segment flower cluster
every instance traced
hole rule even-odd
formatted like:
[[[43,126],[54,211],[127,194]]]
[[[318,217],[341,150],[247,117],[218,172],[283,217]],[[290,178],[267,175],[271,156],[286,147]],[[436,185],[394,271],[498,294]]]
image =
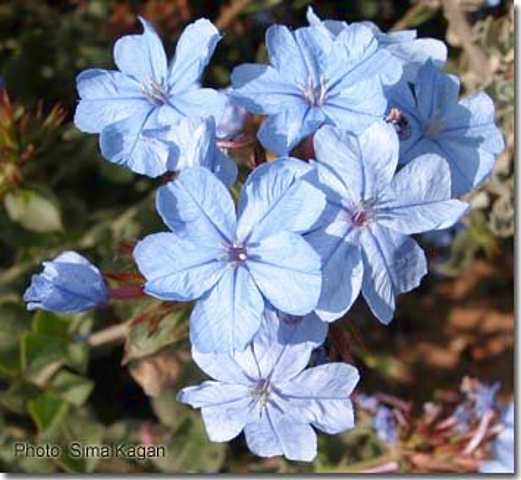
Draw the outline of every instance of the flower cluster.
[[[134,248],[134,259],[145,280],[144,293],[167,302],[195,302],[189,321],[193,360],[214,380],[181,390],[179,400],[201,410],[210,439],[227,442],[244,430],[248,447],[259,456],[285,455],[288,459],[310,461],[317,455],[314,428],[336,434],[355,425],[350,395],[358,381],[358,370],[347,364],[325,363],[306,369],[313,349],[323,344],[329,323],[344,316],[361,293],[377,320],[387,325],[394,316],[396,296],[416,288],[427,271],[426,254],[410,235],[446,229],[458,223],[469,206],[456,198],[481,184],[492,171],[496,155],[503,149],[503,139],[494,122],[494,105],[485,93],[459,100],[459,81],[441,72],[447,53],[444,43],[431,39],[417,39],[414,30],[385,34],[370,22],[349,23],[319,19],[309,8],[309,26],[293,30],[277,25],[267,29],[266,41],[270,65],[246,64],[233,69],[231,89],[219,91],[200,86],[201,76],[219,40],[218,30],[205,18],[188,26],[178,40],[175,56],[169,65],[159,37],[149,23],[141,18],[144,34],[125,36],[114,45],[116,71],[90,69],[78,74],[77,83],[80,99],[74,121],[81,131],[99,134],[101,153],[106,159],[153,178],[167,173],[168,182],[157,190],[156,209],[169,231],[146,236]],[[67,252],[45,267],[25,295],[30,307],[75,312],[106,303],[107,295],[100,272],[78,255]],[[236,206],[229,189],[237,179],[237,165],[220,146],[220,138],[229,138],[239,132],[247,113],[266,116],[256,136],[263,147],[276,154],[276,160],[255,167],[242,186]],[[309,138],[314,153],[304,160],[290,156],[295,146]]]

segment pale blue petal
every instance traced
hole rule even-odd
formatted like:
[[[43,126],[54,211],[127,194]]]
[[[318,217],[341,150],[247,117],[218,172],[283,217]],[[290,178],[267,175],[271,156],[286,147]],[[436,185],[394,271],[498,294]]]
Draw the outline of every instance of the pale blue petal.
[[[221,406],[232,403],[250,396],[250,387],[243,385],[226,383],[215,381],[205,381],[199,385],[185,388],[180,391],[178,395],[178,401],[189,405],[195,408]]]
[[[117,71],[111,71],[99,69],[89,69],[81,72],[76,79],[76,83],[80,101],[75,111],[74,122],[77,128],[87,133],[99,133],[106,126],[137,114],[145,115],[151,109],[151,104],[142,92],[138,83],[133,79]]]
[[[349,234],[349,225],[343,221],[343,231],[340,236],[329,232],[328,229],[317,231],[305,236],[306,239],[320,256],[322,263],[322,288],[320,298],[315,312],[322,321],[331,322],[343,316],[350,309],[360,292],[363,275],[363,268],[360,249],[358,245],[352,243]]]
[[[312,7],[308,6],[306,13],[306,18],[310,26],[319,27],[325,29],[333,38],[337,36],[342,30],[348,27],[347,23],[343,21],[333,20],[327,20],[321,21],[319,17],[315,13]]]
[[[196,299],[212,288],[225,272],[226,264],[222,259],[224,255],[222,247],[202,244],[183,239],[172,233],[159,233],[147,236],[136,245],[133,255],[139,269],[146,279],[145,290],[147,294],[164,300],[183,301]]]
[[[206,431],[210,440],[216,442],[227,442],[239,435],[246,425],[256,418],[256,406],[253,398],[249,396],[228,404],[208,407],[202,407],[201,412]]]
[[[314,169],[304,162],[291,158],[280,158],[273,162],[259,166],[248,178],[242,189],[239,200],[238,209],[239,220],[237,230],[237,238],[241,241],[247,238],[252,241],[260,240],[265,236],[282,230],[300,233],[307,231],[318,219],[325,207],[325,195],[315,186],[316,180]]]
[[[444,74],[431,60],[428,60],[418,73],[415,85],[415,90],[418,110],[422,118],[427,121],[436,116],[442,114],[454,104],[458,102],[460,86],[459,80],[453,75]]]
[[[152,177],[156,177],[165,173],[169,150],[168,145],[162,141],[154,134],[155,130],[148,127],[155,123],[153,119],[154,115],[154,107],[144,114],[140,112],[130,117],[107,126],[101,131],[100,140],[100,147],[102,155],[109,161],[126,167],[137,173]]]
[[[114,60],[119,69],[124,73],[133,77],[141,82],[149,82],[153,81],[161,85],[167,76],[167,61],[164,49],[162,43],[153,26],[147,21],[141,17],[139,17],[144,29],[143,34],[139,35],[128,35],[121,38],[117,41],[114,47]]]
[[[253,375],[248,374],[251,369],[244,369],[242,364],[249,362],[241,362],[241,366],[235,357],[236,351],[232,354],[228,353],[205,353],[201,352],[192,345],[192,357],[195,363],[209,376],[222,382],[235,384],[250,385],[257,377],[255,370],[253,370]],[[245,355],[241,354],[238,360],[244,360]]]
[[[302,91],[295,85],[285,80],[275,68],[266,65],[250,64],[243,64],[234,68],[231,77],[233,88],[231,95],[239,105],[243,106],[249,111],[253,113],[264,114],[274,114],[289,109],[295,102],[302,103]]]
[[[463,136],[479,140],[478,146],[483,149],[491,153],[498,154],[502,152],[505,146],[503,136],[501,132],[495,124],[495,107],[491,98],[484,91],[477,94],[463,98],[459,103],[447,112],[443,119],[445,127],[441,135],[440,141],[450,138],[455,140]]]
[[[401,75],[401,65],[384,49],[379,49],[377,40],[373,32],[367,26],[355,23],[345,27],[337,36],[333,45],[333,58],[330,62],[328,70],[326,74],[328,90],[333,94],[340,94],[356,83],[378,77],[393,68],[397,77]]]
[[[355,84],[345,87],[341,93],[327,97],[322,109],[326,117],[337,126],[343,129],[359,134],[376,121],[382,118],[387,108],[387,101],[384,96],[381,84],[378,79],[373,77],[366,80],[359,81]]]
[[[244,430],[248,447],[255,454],[262,457],[271,457],[283,454],[288,460],[303,461],[311,461],[315,458],[317,451],[317,441],[315,432],[309,425],[299,422],[299,420],[291,415],[284,414],[276,407],[269,406],[265,411],[258,422],[247,424]]]
[[[208,64],[221,37],[217,29],[209,20],[202,18],[188,25],[181,34],[177,43],[175,55],[169,68],[168,83],[171,93],[176,94],[187,90],[199,85],[201,77],[205,68]]]
[[[183,236],[193,241],[217,247],[232,240],[235,232],[235,208],[232,198],[225,186],[208,169],[201,167],[193,167],[182,171],[176,179],[158,190],[156,201],[156,208],[166,225],[179,236]]]
[[[455,224],[468,209],[468,205],[458,200],[451,200],[450,171],[447,162],[440,156],[433,154],[425,154],[417,158],[402,168],[393,179],[389,187],[383,195],[390,199],[377,206],[377,221],[383,226],[405,234],[411,234],[448,228]]]
[[[369,200],[377,196],[390,182],[396,170],[398,160],[399,144],[398,136],[392,126],[380,121],[374,123],[356,139],[331,128],[327,126],[321,129],[322,133],[317,133],[315,144],[317,160],[320,164],[324,164],[331,170],[336,171],[337,175],[344,186],[344,192],[349,190],[351,199],[356,200],[360,199]],[[346,166],[338,165],[345,159]],[[333,157],[340,154],[340,160]]]
[[[286,109],[265,119],[260,128],[257,134],[259,140],[265,148],[280,156],[286,155],[306,137],[312,134],[323,124],[326,119],[322,110],[311,106],[302,99],[298,99]]]
[[[221,119],[226,106],[226,99],[225,95],[218,91],[210,88],[196,88],[191,90],[174,95],[169,98],[169,104],[175,112],[165,111],[166,116],[160,116],[159,119],[162,123],[167,123],[170,118],[174,118],[178,115],[189,117],[205,117],[212,116],[216,119]]]
[[[322,79],[323,74],[326,72],[331,61],[331,55],[334,44],[330,36],[321,28],[311,26],[299,28],[295,30],[294,35],[300,51],[303,62],[307,70],[307,75],[298,77],[301,83],[305,78],[313,85],[319,85]],[[294,52],[287,52],[284,58],[288,58],[287,55]],[[284,68],[288,69],[288,64]]]
[[[215,286],[196,303],[190,319],[190,341],[200,352],[230,352],[234,350],[244,350],[260,326],[264,305],[264,301],[250,273],[244,267],[235,268],[230,266]]]
[[[219,150],[216,143],[216,126],[213,117],[202,118],[184,118],[167,130],[161,133],[158,137],[169,145],[169,156],[167,162],[167,171],[179,171],[191,167],[202,166],[213,172],[227,186],[234,184],[237,174],[237,167],[235,162]]]
[[[308,77],[308,68],[302,56],[301,49],[293,33],[285,26],[274,25],[267,29],[266,34],[266,46],[271,64],[278,71],[282,78],[286,79],[290,83],[297,83]]]
[[[349,198],[353,203],[357,203],[363,198],[364,190],[364,182],[363,171],[361,164],[362,155],[357,137],[351,133],[343,131],[338,128],[326,125],[319,129],[313,139],[318,174],[321,182],[343,197]]]
[[[283,231],[264,239],[257,245],[248,247],[248,254],[247,267],[251,273],[258,287],[273,306],[285,313],[296,315],[304,315],[310,313],[316,306],[320,295],[321,283],[320,257],[306,241],[298,234]]]
[[[364,276],[362,286],[362,292],[372,312],[382,323],[387,324],[391,321],[394,315],[395,303],[395,296],[413,289],[418,286],[422,278],[427,272],[427,265],[424,252],[412,238],[377,225],[373,225],[362,230],[360,236],[360,241],[362,248],[362,255],[364,266]]]
[[[349,398],[360,378],[358,371],[355,367],[344,363],[329,363],[305,370],[294,378],[283,384],[278,384],[281,394],[285,396],[294,408],[293,412],[296,417],[311,423],[317,428],[329,434],[336,434],[354,427],[354,413],[352,403]]]
[[[403,65],[404,71],[403,75],[401,79],[412,83],[416,78],[418,71],[427,60],[431,59],[437,68],[441,68],[447,59],[447,47],[443,41],[430,38],[423,38],[404,41],[402,40],[389,43],[386,48],[393,56],[401,61]],[[388,78],[385,83],[389,83]]]
[[[312,314],[302,317],[295,317],[281,313],[268,306],[264,311],[263,321],[253,340],[253,350],[262,378],[269,378],[273,381],[286,380],[300,373],[307,366],[312,350],[324,342],[327,334],[327,325]]]

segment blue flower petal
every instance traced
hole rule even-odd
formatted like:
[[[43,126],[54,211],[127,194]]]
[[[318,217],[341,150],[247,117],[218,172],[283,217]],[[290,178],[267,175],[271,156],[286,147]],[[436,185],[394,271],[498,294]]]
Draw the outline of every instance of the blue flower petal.
[[[324,122],[326,118],[322,110],[311,106],[303,101],[298,100],[286,110],[270,116],[264,120],[257,134],[259,140],[265,148],[281,156],[286,155],[302,140],[317,130]]]
[[[78,74],[76,83],[80,101],[75,111],[74,122],[77,128],[86,133],[99,133],[105,127],[110,124],[138,114],[145,115],[151,108],[150,102],[143,93],[138,82],[120,72],[98,69],[87,69]]]
[[[193,167],[182,171],[176,179],[158,190],[156,201],[156,207],[158,212],[167,226],[178,235],[200,244],[219,246],[225,242],[233,240],[235,229],[235,208],[232,198],[224,185],[208,169],[201,167]]]
[[[237,103],[253,113],[264,114],[274,114],[287,109],[293,105],[295,101],[301,102],[302,91],[294,84],[284,79],[276,69],[270,66],[253,64],[244,64],[238,66],[233,69],[231,77],[233,88],[231,95]]]
[[[327,325],[312,314],[302,317],[289,316],[281,313],[270,307],[266,307],[262,324],[253,341],[253,349],[260,373],[263,378],[269,377],[274,381],[290,379],[301,372],[308,363],[312,350],[324,342],[327,332]]]
[[[203,73],[221,37],[217,29],[209,20],[203,18],[197,20],[186,27],[179,38],[176,47],[175,55],[169,68],[168,79],[168,83],[171,93],[176,94],[183,92],[199,85]]]
[[[395,302],[395,295],[417,288],[423,276],[427,273],[427,266],[424,252],[413,239],[378,225],[373,225],[369,228],[363,229],[360,234],[360,240],[362,247],[362,256],[364,264],[364,274],[362,286],[362,293],[374,315],[384,324],[388,324],[394,316]]]
[[[352,201],[374,199],[390,182],[396,170],[398,158],[399,144],[398,137],[392,126],[381,122],[376,122],[356,139],[329,126],[322,127],[317,133],[315,143],[317,162],[322,164],[330,170],[336,171],[336,175],[343,186],[342,191],[336,192],[342,195],[349,190]],[[330,187],[338,188],[331,183]],[[345,160],[345,165],[339,165]]]
[[[229,352],[235,350],[244,350],[260,327],[264,305],[264,301],[250,273],[244,267],[234,268],[230,266],[215,286],[196,303],[190,319],[190,339],[193,345],[201,352]]]
[[[428,60],[418,73],[415,90],[418,110],[423,119],[428,120],[439,114],[443,114],[457,102],[459,97],[460,83],[456,76],[444,74],[440,69],[436,67],[432,61]]]
[[[150,295],[165,300],[184,301],[197,299],[215,285],[225,272],[226,265],[222,259],[225,254],[224,250],[217,245],[202,244],[181,238],[172,233],[160,233],[147,236],[136,245],[133,255],[140,271],[146,278],[145,292]]]
[[[121,38],[117,41],[114,47],[114,58],[119,70],[141,82],[154,82],[161,85],[167,76],[167,61],[164,49],[161,41],[153,26],[146,20],[141,17],[139,18],[144,30],[142,35],[128,35]]]
[[[325,207],[325,196],[319,189],[315,187],[316,181],[312,167],[301,161],[290,158],[281,158],[273,162],[259,166],[248,178],[241,191],[238,206],[239,219],[237,229],[237,239],[242,240],[257,241],[270,234],[281,231],[289,231],[299,233],[303,233],[310,229],[317,220]]]
[[[300,422],[298,418],[283,413],[275,407],[268,407],[265,413],[258,422],[247,424],[244,430],[248,447],[254,453],[263,457],[270,457],[283,454],[288,460],[305,461],[311,461],[315,458],[317,451],[317,440],[316,435],[312,428],[308,425]]]
[[[278,309],[285,313],[296,315],[304,315],[310,313],[316,306],[320,295],[321,285],[320,257],[313,249],[301,236],[294,233],[281,231],[260,241],[258,246],[248,246],[248,254],[247,267],[264,296]]]
[[[152,177],[156,177],[165,173],[169,150],[168,145],[157,138],[154,132],[155,114],[153,106],[144,114],[139,112],[130,117],[108,125],[101,131],[100,140],[100,148],[103,156],[111,162],[125,166],[134,172]]]
[[[352,403],[348,398],[357,384],[360,377],[357,369],[350,365],[342,363],[330,363],[307,369],[287,382],[279,385],[281,394],[295,401],[296,417],[305,419],[311,423],[317,428],[329,434],[335,434],[354,427],[354,413]]]
[[[330,227],[323,231],[319,231],[310,234],[305,237],[321,257],[323,277],[321,294],[315,312],[322,321],[331,322],[343,316],[350,308],[360,293],[363,275],[363,270],[360,247],[356,244],[351,243],[348,237],[349,227],[345,221],[340,227],[340,236]]]
[[[380,225],[387,227],[404,234],[412,234],[435,230],[441,230],[452,226],[464,215],[468,208],[467,204],[458,200],[450,200],[451,192],[449,178],[450,172],[447,162],[439,155],[427,154],[417,158],[402,168],[393,179],[389,188],[383,194],[384,198],[388,193],[389,199],[378,206],[377,215]]]

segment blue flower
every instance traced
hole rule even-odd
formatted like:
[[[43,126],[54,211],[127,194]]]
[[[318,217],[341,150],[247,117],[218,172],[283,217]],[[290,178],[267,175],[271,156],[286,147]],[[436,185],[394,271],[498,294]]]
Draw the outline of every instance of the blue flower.
[[[114,58],[119,71],[96,69],[88,69],[78,75],[77,84],[80,100],[76,110],[74,121],[79,130],[89,133],[100,133],[100,145],[103,156],[112,162],[124,165],[135,172],[153,177],[165,173],[169,147],[156,138],[157,133],[186,117],[200,117],[213,116],[220,119],[225,103],[224,96],[212,89],[200,87],[200,78],[220,38],[218,31],[207,19],[200,19],[188,26],[179,39],[173,60],[168,66],[166,55],[160,39],[151,24],[140,17],[145,32],[141,35],[127,35],[118,40],[114,47]]]
[[[230,186],[235,182],[237,175],[237,166],[235,162],[218,148],[216,141],[216,126],[213,117],[205,118],[186,118],[179,121],[174,128],[170,128],[157,134],[157,138],[169,145],[169,154],[166,161],[166,170],[173,172],[178,172],[189,167],[202,166],[213,172],[225,185]]]
[[[321,226],[305,237],[321,256],[323,264],[323,289],[316,313],[325,321],[333,321],[346,313],[361,291],[374,315],[385,325],[393,319],[396,295],[417,287],[427,268],[424,252],[409,235],[451,226],[466,212],[467,204],[450,198],[450,177],[447,163],[437,155],[423,155],[404,167],[395,175],[398,161],[399,141],[393,126],[378,121],[358,137],[329,126],[322,127],[314,137],[317,170],[328,199],[328,205],[320,221]]]
[[[315,308],[320,294],[321,284],[320,258],[301,236],[316,222],[325,206],[325,195],[309,182],[316,181],[314,169],[302,161],[286,158],[259,167],[250,175],[240,194],[237,216],[230,192],[206,169],[198,167],[183,170],[175,181],[159,189],[156,203],[157,209],[163,220],[173,233],[161,233],[148,236],[137,245],[134,255],[139,268],[146,279],[145,292],[162,300],[185,301],[197,300],[190,319],[190,337],[193,344],[202,352],[227,352],[245,348],[259,328],[266,300],[285,313],[304,316]]]
[[[474,411],[477,418],[481,418],[488,410],[494,410],[496,407],[496,397],[501,385],[500,382],[495,382],[494,384],[488,385],[484,384],[480,384],[475,394],[475,398]]]
[[[390,109],[387,119],[397,127],[400,139],[400,163],[405,164],[425,153],[435,153],[445,158],[449,162],[453,196],[460,196],[479,186],[492,172],[496,157],[505,148],[501,131],[495,126],[495,111],[493,102],[488,95],[482,92],[459,100],[460,83],[456,77],[443,73],[430,60],[419,70],[414,86],[402,81],[387,91]]]
[[[479,470],[482,473],[515,473],[515,455],[514,448],[515,444],[514,440],[515,436],[514,425],[514,405],[512,402],[507,408],[502,417],[503,429],[498,435],[493,445],[492,460],[484,463]]]
[[[24,301],[28,303],[27,307],[29,310],[40,309],[55,312],[63,312],[72,313],[84,311],[106,303],[108,299],[107,287],[100,271],[85,258],[74,251],[68,251],[61,254],[49,262],[43,262],[44,269],[42,273],[32,276],[31,284],[24,294]]]
[[[330,434],[335,434],[354,427],[354,412],[349,396],[358,382],[359,376],[357,369],[345,363],[332,363],[306,369],[312,349],[324,342],[326,327],[313,315],[309,315],[300,320],[283,316],[268,308],[262,326],[247,351],[230,354],[205,354],[192,349],[193,358],[202,370],[215,380],[205,381],[201,385],[185,388],[179,392],[178,400],[200,409],[209,439],[218,442],[230,441],[244,430],[247,446],[255,454],[262,457],[282,455],[291,460],[312,461],[317,452],[317,438],[313,427]]]
[[[226,101],[223,114],[217,125],[216,132],[218,138],[223,139],[228,139],[232,138],[242,130],[246,119],[249,113],[244,108],[237,104],[231,95],[231,89],[228,88],[220,91],[225,97]]]
[[[392,32],[388,34],[382,32],[374,22],[365,21],[357,23],[352,23],[351,26],[362,25],[368,27],[373,33],[378,43],[379,49],[383,49],[392,56],[393,62],[381,66],[380,76],[385,84],[395,83],[403,73],[402,80],[411,81],[415,78],[418,70],[428,59],[432,59],[436,65],[441,66],[447,61],[447,47],[443,42],[432,38],[418,39],[416,30],[408,30]],[[349,29],[350,25],[343,21],[333,20],[320,20],[311,7],[307,9],[307,19],[310,25],[324,28],[334,39],[345,29]]]
[[[396,427],[396,421],[393,413],[390,409],[383,405],[380,405],[377,409],[375,415],[373,419],[373,427],[377,433],[377,435],[383,442],[388,443],[392,443],[396,442],[398,435]]]
[[[315,26],[300,28],[293,32],[284,26],[274,25],[267,30],[266,42],[271,65],[245,64],[236,67],[232,73],[233,97],[251,113],[268,115],[258,133],[259,140],[267,148],[280,155],[288,154],[302,139],[312,134],[324,123],[333,124],[346,130],[360,132],[385,113],[386,103],[378,74],[393,58],[382,49],[378,49],[378,43],[370,28],[362,25],[355,25],[345,29],[334,39],[322,28]],[[397,64],[394,68],[401,69]]]

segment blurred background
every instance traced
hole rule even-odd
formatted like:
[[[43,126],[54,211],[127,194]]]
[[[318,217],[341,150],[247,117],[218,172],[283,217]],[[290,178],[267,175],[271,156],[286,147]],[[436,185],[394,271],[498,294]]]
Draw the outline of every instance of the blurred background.
[[[493,409],[510,400],[513,389],[513,183],[514,39],[512,2],[503,0],[353,0],[348,2],[293,0],[162,0],[136,1],[112,0],[14,0],[0,2],[0,331],[0,471],[37,473],[66,472],[352,472],[357,471],[448,472],[472,471],[489,453],[488,437],[465,458],[461,455],[480,422],[477,400],[487,400]],[[186,333],[188,312],[149,299],[114,303],[102,310],[69,316],[27,312],[21,298],[32,273],[39,271],[41,262],[67,249],[81,251],[117,285],[139,280],[130,255],[133,243],[147,233],[164,229],[153,207],[153,193],[161,181],[138,176],[101,159],[96,136],[82,134],[71,124],[76,102],[75,75],[87,67],[113,68],[111,47],[120,35],[141,31],[135,17],[142,15],[157,25],[170,55],[183,26],[199,17],[209,17],[225,34],[205,75],[208,86],[227,87],[232,66],[245,62],[265,62],[264,31],[270,24],[279,23],[295,27],[306,25],[305,12],[311,3],[319,16],[350,21],[371,20],[384,30],[416,28],[420,37],[430,36],[448,42],[450,58],[445,69],[460,76],[466,94],[483,89],[493,98],[507,148],[498,159],[493,178],[468,198],[474,209],[457,228],[418,238],[430,258],[430,272],[418,289],[399,298],[395,320],[386,328],[377,322],[360,300],[346,317],[332,326],[326,346],[315,353],[313,361],[342,360],[354,363],[363,373],[356,397],[358,428],[338,436],[319,435],[319,455],[313,464],[290,463],[278,458],[261,460],[249,453],[241,436],[228,444],[209,443],[198,413],[174,401],[177,390],[204,378],[190,359]],[[15,441],[45,442],[50,440],[65,444],[73,439],[91,443],[123,442],[168,445],[167,458],[146,461],[13,458],[12,447]]]

